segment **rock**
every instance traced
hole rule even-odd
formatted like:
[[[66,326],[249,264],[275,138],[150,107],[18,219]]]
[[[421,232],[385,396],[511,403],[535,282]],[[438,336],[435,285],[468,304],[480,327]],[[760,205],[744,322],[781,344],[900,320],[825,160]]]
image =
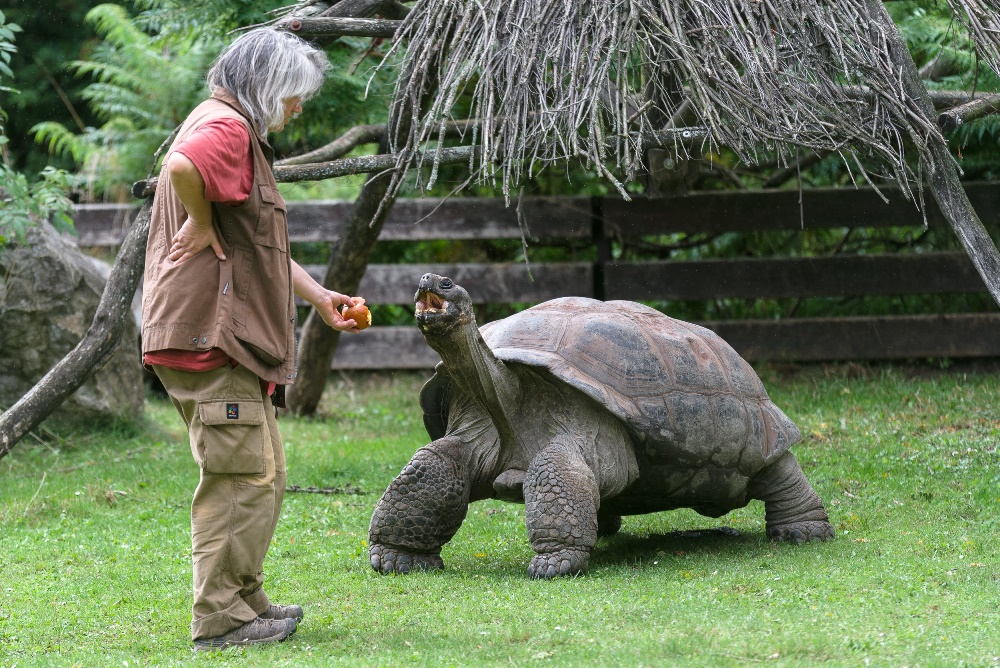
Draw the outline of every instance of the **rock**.
[[[71,238],[63,238],[49,223],[42,223],[30,229],[24,242],[11,244],[0,250],[0,408],[6,409],[27,392],[83,338],[91,324],[106,283],[106,273],[96,268],[94,259],[82,254]],[[144,393],[138,347],[139,333],[134,318],[129,318],[121,340],[105,364],[49,417],[56,421],[110,422],[114,420],[138,418],[143,412]]]

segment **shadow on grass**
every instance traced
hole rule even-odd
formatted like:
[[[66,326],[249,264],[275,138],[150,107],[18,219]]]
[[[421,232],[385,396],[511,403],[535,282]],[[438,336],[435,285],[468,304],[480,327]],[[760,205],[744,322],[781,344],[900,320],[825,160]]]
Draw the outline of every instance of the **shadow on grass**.
[[[641,536],[620,533],[613,536],[600,539],[591,556],[590,565],[591,569],[610,566],[617,566],[634,563],[638,560],[655,559],[660,553],[694,555],[711,553],[717,555],[744,553],[761,547],[761,537],[754,534],[746,534],[724,526],[714,528],[674,531],[662,534],[652,534]]]

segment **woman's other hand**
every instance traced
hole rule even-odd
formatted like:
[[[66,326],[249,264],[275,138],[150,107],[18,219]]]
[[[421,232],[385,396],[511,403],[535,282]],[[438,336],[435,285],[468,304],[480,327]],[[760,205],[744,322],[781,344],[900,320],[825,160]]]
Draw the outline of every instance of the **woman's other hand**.
[[[211,205],[204,197],[205,183],[195,164],[186,155],[175,152],[168,157],[165,167],[175,191],[189,216],[172,239],[168,260],[179,265],[210,246],[220,261],[225,261],[226,257],[212,225],[212,212]]]
[[[212,225],[204,226],[199,225],[189,217],[171,240],[171,245],[168,259],[175,264],[179,264],[196,255],[206,248],[210,247],[221,262],[227,259]]]

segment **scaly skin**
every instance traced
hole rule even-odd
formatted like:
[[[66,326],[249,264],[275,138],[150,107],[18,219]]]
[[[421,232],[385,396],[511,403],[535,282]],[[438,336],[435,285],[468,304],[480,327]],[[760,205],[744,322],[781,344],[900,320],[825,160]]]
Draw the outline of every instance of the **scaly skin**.
[[[440,547],[451,539],[460,527],[466,515],[469,501],[469,491],[461,458],[461,442],[457,439],[445,437],[418,450],[396,479],[389,486],[375,508],[369,530],[369,554],[372,567],[382,573],[406,573],[412,570],[443,569]]]
[[[568,438],[552,442],[537,455],[529,467],[524,480],[526,524],[531,544],[536,553],[528,568],[529,577],[540,579],[585,573],[588,566],[590,553],[597,541],[599,493],[594,475],[579,451]]]
[[[805,477],[795,457],[790,451],[761,472],[752,480],[748,490],[750,497],[764,500],[765,506],[766,531],[769,538],[775,541],[785,541],[798,544],[807,541],[832,539],[835,533],[821,500]]]

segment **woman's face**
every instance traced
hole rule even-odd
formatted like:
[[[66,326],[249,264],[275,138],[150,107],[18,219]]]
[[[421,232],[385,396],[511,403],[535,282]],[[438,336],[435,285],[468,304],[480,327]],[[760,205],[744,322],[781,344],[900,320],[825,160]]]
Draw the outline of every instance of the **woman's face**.
[[[298,97],[292,97],[290,98],[286,98],[282,101],[284,109],[284,117],[280,127],[279,126],[274,132],[280,132],[290,120],[302,112],[302,99]]]

